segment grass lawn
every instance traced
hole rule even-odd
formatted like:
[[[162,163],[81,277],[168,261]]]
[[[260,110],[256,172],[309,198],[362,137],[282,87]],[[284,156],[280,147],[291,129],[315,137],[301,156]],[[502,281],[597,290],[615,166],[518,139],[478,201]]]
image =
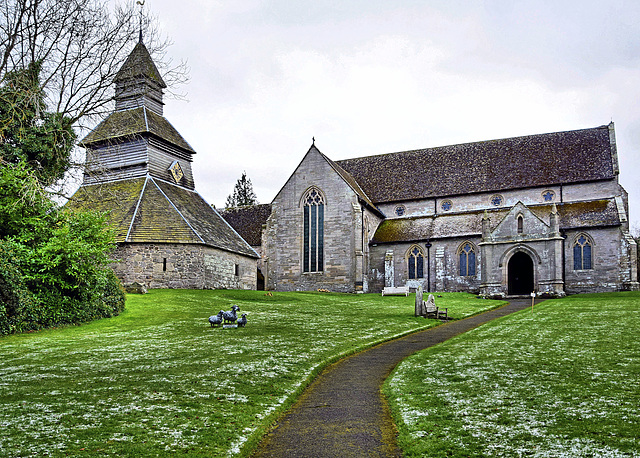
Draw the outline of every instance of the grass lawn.
[[[318,370],[339,357],[395,336],[436,325],[437,321],[413,317],[414,297],[383,297],[369,294],[273,293],[273,297],[257,291],[216,291],[152,290],[145,296],[128,295],[126,311],[118,317],[97,321],[86,325],[0,338],[0,456],[160,456],[177,453],[207,456],[246,454],[273,420],[290,403]],[[450,316],[459,318],[498,306],[499,302],[479,300],[469,294],[451,293],[436,301],[440,307],[449,307]],[[250,320],[245,329],[211,329],[206,318],[222,309],[228,310],[237,303]]]
[[[541,303],[533,312],[529,309],[487,324],[413,356],[402,362],[387,381],[384,388],[400,432],[399,442],[408,457],[482,456],[597,457],[640,456],[640,292],[574,296]]]

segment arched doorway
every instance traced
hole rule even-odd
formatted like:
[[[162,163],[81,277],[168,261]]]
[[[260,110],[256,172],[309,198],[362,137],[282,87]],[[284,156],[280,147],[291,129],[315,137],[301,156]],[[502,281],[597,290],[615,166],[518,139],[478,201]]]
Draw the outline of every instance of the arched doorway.
[[[508,266],[508,295],[527,295],[534,291],[534,282],[533,261],[527,253],[520,251],[514,254],[509,261]]]

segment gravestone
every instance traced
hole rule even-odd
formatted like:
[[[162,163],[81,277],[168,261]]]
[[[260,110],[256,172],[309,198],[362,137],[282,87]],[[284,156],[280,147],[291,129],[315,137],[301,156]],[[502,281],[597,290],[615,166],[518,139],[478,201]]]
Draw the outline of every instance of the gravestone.
[[[421,284],[416,291],[415,302],[415,316],[423,316],[423,289]]]

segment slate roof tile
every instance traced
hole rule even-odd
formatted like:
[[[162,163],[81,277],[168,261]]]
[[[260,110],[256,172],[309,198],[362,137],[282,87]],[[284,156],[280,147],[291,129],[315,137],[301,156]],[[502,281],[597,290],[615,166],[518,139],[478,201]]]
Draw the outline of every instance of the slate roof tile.
[[[266,222],[271,213],[271,204],[260,204],[262,205],[247,206],[230,208],[220,211],[220,215],[252,246],[257,246],[261,245],[262,227]]]
[[[348,172],[360,185],[364,193],[376,203],[421,199],[437,196],[449,196],[529,187],[607,179],[615,178],[608,125],[594,128],[485,141],[387,154],[336,161],[338,165]]]

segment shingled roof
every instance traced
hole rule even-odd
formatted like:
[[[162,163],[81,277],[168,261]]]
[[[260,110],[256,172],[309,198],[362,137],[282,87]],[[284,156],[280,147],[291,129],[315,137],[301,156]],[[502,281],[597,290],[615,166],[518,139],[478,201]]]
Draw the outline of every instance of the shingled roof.
[[[262,227],[266,222],[271,213],[271,204],[263,204],[259,205],[247,206],[230,208],[220,211],[220,214],[234,229],[240,235],[252,246],[257,246],[261,245]]]
[[[376,203],[421,199],[438,196],[450,196],[482,192],[489,192],[520,188],[610,179],[615,177],[614,151],[610,137],[609,125],[594,128],[486,141],[387,154],[336,161],[336,163],[352,176],[371,200]]]
[[[375,233],[370,243],[377,244],[419,241],[429,239],[463,237],[480,236],[482,232],[482,218],[484,210],[454,214],[443,214],[420,217],[399,218],[386,220],[381,223]],[[609,226],[616,226],[620,224],[619,214],[616,202],[614,198],[585,202],[557,203],[560,229],[576,229]],[[547,222],[553,205],[545,204],[527,207],[539,218]],[[508,208],[499,210],[488,210],[492,231],[509,212]]]
[[[152,243],[201,244],[256,258],[257,254],[209,204],[196,192],[150,177],[81,187],[66,205],[72,210],[84,210],[89,209],[109,212],[109,225],[115,229],[117,242]]]
[[[137,135],[153,135],[195,155],[195,151],[190,146],[166,118],[155,113],[145,107],[139,107],[127,110],[113,112],[80,142],[80,146],[87,147],[100,142],[113,141],[120,138],[128,138]]]
[[[167,87],[160,74],[147,49],[144,45],[142,41],[139,41],[127,58],[114,79],[115,82],[119,82],[130,78],[134,78],[142,76],[154,81],[163,88]]]

